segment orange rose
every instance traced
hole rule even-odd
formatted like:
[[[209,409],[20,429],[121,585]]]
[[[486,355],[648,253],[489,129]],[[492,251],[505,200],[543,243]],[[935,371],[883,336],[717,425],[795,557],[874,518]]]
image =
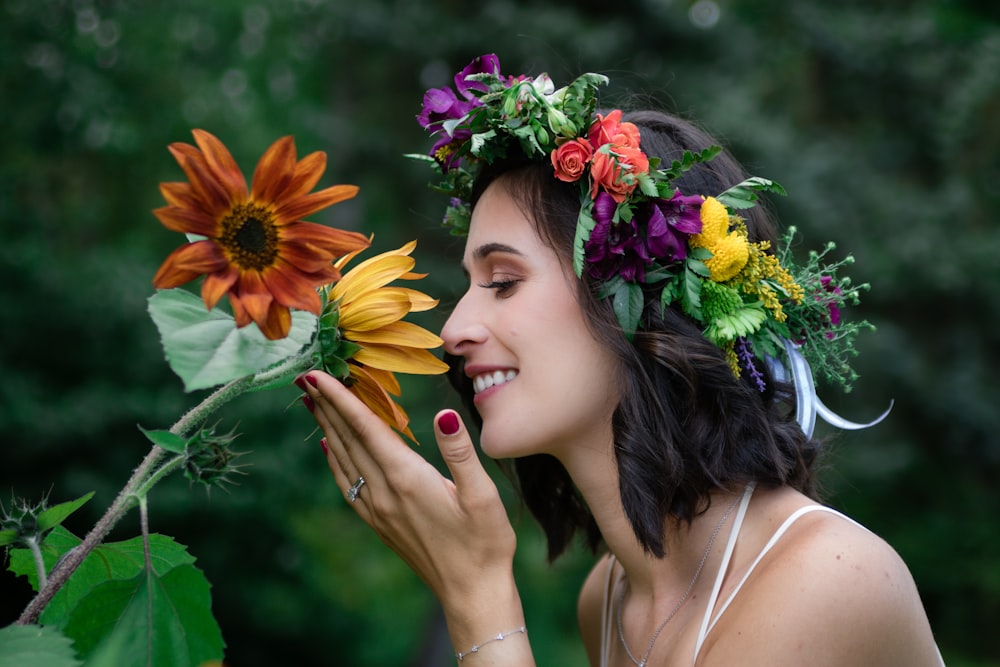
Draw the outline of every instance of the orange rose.
[[[582,176],[593,153],[590,143],[580,138],[563,143],[550,154],[556,178],[566,182],[575,182]]]
[[[606,117],[597,113],[597,118],[592,124],[589,131],[588,138],[593,148],[597,149],[606,144],[613,144],[617,147],[639,148],[640,142],[640,136],[637,126],[629,122],[621,122],[622,110],[616,109],[609,113]]]
[[[590,171],[592,180],[591,197],[596,198],[600,187],[608,192],[617,203],[621,203],[635,188],[637,184],[636,175],[647,172],[649,168],[648,157],[638,148],[623,146],[612,146],[610,151],[601,151],[595,152],[592,158]]]

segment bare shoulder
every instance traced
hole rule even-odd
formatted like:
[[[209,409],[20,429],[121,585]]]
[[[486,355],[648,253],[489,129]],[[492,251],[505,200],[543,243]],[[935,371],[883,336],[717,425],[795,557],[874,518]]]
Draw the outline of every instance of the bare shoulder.
[[[727,661],[737,656],[759,655],[754,664],[790,665],[808,664],[820,666],[905,664],[915,666],[939,664],[929,624],[913,578],[899,555],[880,537],[842,516],[818,510],[799,517],[756,568],[717,626],[712,649],[701,664],[735,664]],[[760,548],[772,532],[777,518],[764,516],[757,524],[755,533],[747,536]],[[749,555],[745,553],[738,567],[747,568]]]
[[[578,598],[578,621],[582,638],[591,665],[599,665],[600,657],[600,651],[602,612],[610,565],[610,556],[606,555],[599,559],[584,582]]]

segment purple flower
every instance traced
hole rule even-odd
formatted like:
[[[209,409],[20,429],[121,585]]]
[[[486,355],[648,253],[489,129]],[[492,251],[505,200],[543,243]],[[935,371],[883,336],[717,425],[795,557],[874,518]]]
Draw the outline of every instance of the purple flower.
[[[754,355],[750,341],[740,336],[735,343],[735,349],[738,358],[743,368],[749,372],[751,377],[755,382],[759,392],[764,392],[766,388],[762,372],[757,368]]]
[[[436,132],[442,129],[438,126],[445,120],[462,118],[473,106],[473,102],[468,100],[460,101],[451,88],[433,88],[426,91],[423,100],[423,106],[421,112],[418,116],[418,122],[423,128],[432,132]]]
[[[449,144],[462,144],[471,137],[471,131],[455,128],[450,135],[443,127],[444,121],[461,119],[476,107],[481,106],[481,102],[473,91],[484,92],[489,88],[483,82],[467,79],[471,75],[489,73],[500,77],[499,62],[495,54],[488,54],[475,59],[454,77],[455,90],[449,87],[429,89],[424,95],[422,109],[417,118],[419,125],[437,138],[429,154],[440,161],[445,169],[452,167],[458,159],[453,150],[448,150]]]
[[[830,324],[834,326],[838,325],[841,319],[841,313],[836,301],[831,299],[827,304],[829,314]],[[839,297],[842,293],[839,287],[835,285],[831,286],[833,282],[833,277],[824,275],[820,277],[821,286],[829,292]],[[832,339],[833,335],[831,332],[826,335]]]
[[[645,277],[645,269],[650,260],[644,241],[640,235],[636,218],[629,222],[620,221],[614,224],[613,217],[617,205],[611,195],[602,190],[594,201],[592,214],[596,223],[585,246],[585,257],[588,264],[588,273],[594,280],[605,281],[619,275],[628,282],[642,282]]]
[[[487,54],[478,57],[473,60],[454,77],[456,90],[467,99],[472,100],[477,98],[471,91],[487,92],[488,86],[480,81],[467,79],[470,75],[481,74],[491,74],[501,77],[499,61],[495,54]]]
[[[670,199],[656,199],[640,206],[630,222],[611,223],[617,204],[609,193],[601,191],[594,202],[593,215],[596,225],[585,248],[590,276],[598,280],[607,280],[617,275],[630,282],[642,282],[645,278],[645,271],[653,262],[668,264],[686,259],[688,236],[701,232],[700,206],[703,200],[700,196],[685,196],[676,191]]]

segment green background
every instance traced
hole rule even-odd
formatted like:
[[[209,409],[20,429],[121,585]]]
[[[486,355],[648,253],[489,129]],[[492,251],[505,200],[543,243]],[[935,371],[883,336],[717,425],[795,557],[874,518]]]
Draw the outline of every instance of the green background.
[[[293,133],[301,154],[324,149],[330,162],[321,186],[341,182],[361,185],[361,195],[312,219],[374,233],[380,252],[418,237],[418,270],[431,271],[422,288],[442,299],[442,308],[417,320],[438,328],[464,282],[456,263],[461,244],[437,229],[444,203],[425,188],[429,172],[400,155],[430,148],[415,120],[425,88],[443,85],[476,54],[496,52],[506,73],[549,71],[559,86],[584,70],[608,73],[614,83],[604,101],[629,106],[661,106],[699,120],[756,173],[782,182],[792,197],[773,203],[783,223],[797,225],[812,247],[830,238],[858,259],[851,275],[875,286],[852,316],[873,320],[879,333],[861,336],[860,381],[849,396],[827,387],[823,399],[851,419],[868,420],[895,399],[893,415],[876,429],[833,437],[824,478],[830,501],[884,536],[911,566],[948,665],[1000,665],[1000,541],[998,349],[1000,238],[996,217],[1000,168],[1000,29],[996,3],[967,1],[679,0],[530,2],[261,0],[178,1],[2,0],[0,15],[0,499],[50,493],[54,502],[98,492],[67,525],[80,534],[101,514],[147,447],[135,424],[164,429],[202,394],[187,395],[167,367],[145,307],[155,269],[182,238],[164,229],[149,212],[163,203],[156,184],[183,178],[165,146],[203,127],[226,142],[247,174],[272,140]],[[249,472],[232,491],[206,493],[178,475],[151,494],[151,527],[188,544],[213,585],[214,606],[234,665],[446,665],[453,659],[435,603],[421,584],[343,503],[328,473],[310,419],[290,389],[245,397],[223,412],[223,430],[237,425]],[[580,549],[548,568],[537,529],[512,498],[511,512],[520,535],[517,567],[537,659],[541,665],[585,664],[575,628],[575,593],[591,561]],[[441,378],[404,378],[404,402],[427,457],[436,458],[429,418],[439,408],[457,403]],[[13,621],[31,594],[26,584],[5,572],[0,578],[0,625]],[[113,534],[118,539],[138,534],[134,512]]]

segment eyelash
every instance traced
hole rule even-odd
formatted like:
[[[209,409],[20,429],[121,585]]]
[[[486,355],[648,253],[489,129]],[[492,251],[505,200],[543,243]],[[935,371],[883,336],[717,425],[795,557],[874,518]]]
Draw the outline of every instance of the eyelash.
[[[494,280],[490,282],[478,284],[481,288],[497,290],[497,296],[506,296],[513,287],[520,281],[513,279],[507,280]]]

